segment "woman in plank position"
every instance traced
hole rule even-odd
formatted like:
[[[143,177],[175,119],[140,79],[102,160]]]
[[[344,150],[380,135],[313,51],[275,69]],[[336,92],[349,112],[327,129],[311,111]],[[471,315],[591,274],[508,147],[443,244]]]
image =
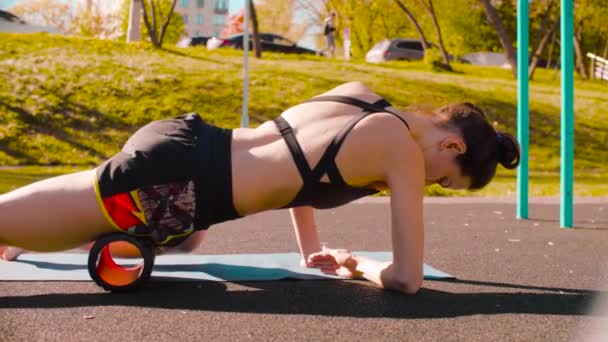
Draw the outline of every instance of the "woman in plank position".
[[[511,134],[495,131],[480,108],[468,103],[450,104],[430,113],[401,112],[361,83],[351,82],[337,87],[317,97],[288,109],[278,117],[255,128],[222,129],[205,123],[198,114],[187,114],[176,118],[151,122],[139,130],[127,141],[122,150],[95,169],[52,178],[31,184],[0,196],[0,258],[12,260],[25,249],[37,251],[55,251],[69,249],[116,231],[152,238],[157,245],[184,252],[191,251],[202,241],[204,231],[214,224],[272,209],[289,208],[304,263],[307,267],[321,268],[323,272],[350,277],[363,277],[384,288],[410,294],[418,292],[423,278],[423,188],[434,183],[453,189],[480,189],[493,178],[498,163],[511,170],[519,164],[519,147]],[[343,250],[321,249],[312,209],[332,208],[384,189],[390,189],[393,260],[387,263],[360,257]]]

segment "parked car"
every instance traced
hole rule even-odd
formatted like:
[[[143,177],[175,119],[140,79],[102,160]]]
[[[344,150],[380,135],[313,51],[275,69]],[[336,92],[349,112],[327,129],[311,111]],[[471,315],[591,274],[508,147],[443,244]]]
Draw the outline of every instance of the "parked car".
[[[385,39],[374,45],[366,54],[366,61],[372,63],[376,63],[394,60],[420,60],[424,58],[424,50],[422,43],[419,39]]]
[[[366,61],[370,63],[377,63],[394,60],[422,60],[424,57],[424,48],[420,39],[406,38],[400,38],[396,39],[386,39],[379,42],[368,51],[366,55]],[[465,59],[458,58],[448,54],[449,60],[457,60],[461,62],[466,63]],[[429,46],[437,48],[435,44],[428,42]]]
[[[182,39],[177,43],[177,47],[187,47],[201,45],[206,46],[207,42],[211,37],[207,36],[196,36],[194,37],[189,37]]]
[[[260,33],[259,35],[262,51],[266,51],[301,54],[317,54],[317,51],[300,46],[299,46],[294,42],[280,35],[271,33]],[[243,49],[243,34],[238,34],[225,38],[221,38],[223,47],[229,46],[238,49]],[[250,35],[249,44],[249,48],[253,49],[252,35]]]

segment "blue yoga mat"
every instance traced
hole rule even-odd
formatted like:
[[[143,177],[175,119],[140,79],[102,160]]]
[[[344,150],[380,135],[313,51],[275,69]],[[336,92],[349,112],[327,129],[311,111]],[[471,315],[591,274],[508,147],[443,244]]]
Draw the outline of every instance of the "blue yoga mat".
[[[152,274],[153,280],[174,281],[190,281],[194,280],[213,281],[268,281],[286,279],[341,279],[338,277],[326,275],[317,269],[299,267],[300,254],[294,253],[276,253],[274,254],[245,254],[211,255],[186,254],[180,255],[161,255],[156,258]],[[12,262],[0,261],[0,281],[90,281],[87,266],[88,254],[76,253],[47,253],[41,254],[27,253],[19,256],[17,260]],[[455,277],[424,264],[424,273],[425,279],[446,279]],[[375,259],[381,261],[389,261],[393,258],[391,252],[352,252],[354,254]],[[128,259],[116,259],[128,263]]]

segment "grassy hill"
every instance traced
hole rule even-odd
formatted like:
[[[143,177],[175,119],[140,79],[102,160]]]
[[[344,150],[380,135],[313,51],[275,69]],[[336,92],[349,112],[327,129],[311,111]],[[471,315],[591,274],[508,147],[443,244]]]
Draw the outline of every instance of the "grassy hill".
[[[129,45],[117,42],[48,36],[44,34],[28,35],[0,34],[0,165],[74,165],[81,168],[93,165],[118,151],[121,145],[136,128],[152,120],[169,117],[192,111],[199,112],[207,121],[226,127],[238,127],[240,120],[242,89],[242,52],[229,49],[209,51],[199,48],[157,50],[143,45]],[[454,73],[436,73],[420,62],[397,62],[380,65],[370,65],[361,61],[347,62],[316,57],[289,56],[265,53],[262,60],[250,59],[250,114],[253,126],[278,115],[286,108],[344,82],[361,80],[398,107],[430,108],[454,101],[470,101],[482,107],[501,129],[515,133],[516,107],[516,84],[508,70],[456,64]],[[605,187],[608,164],[608,83],[577,80],[575,86],[576,126],[575,130],[576,154],[575,166],[577,179],[601,187],[592,189],[591,194],[608,194]],[[559,166],[559,111],[560,99],[559,76],[548,70],[540,70],[531,85],[530,104],[530,166],[534,177],[554,182]],[[511,185],[514,173],[501,171],[498,178]]]

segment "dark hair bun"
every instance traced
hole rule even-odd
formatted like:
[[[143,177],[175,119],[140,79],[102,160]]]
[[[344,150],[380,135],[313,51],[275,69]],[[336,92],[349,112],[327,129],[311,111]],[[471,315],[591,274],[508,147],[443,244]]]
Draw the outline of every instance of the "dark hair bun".
[[[519,164],[520,160],[520,152],[519,145],[516,140],[511,134],[503,132],[498,132],[496,133],[498,145],[498,161],[504,168],[508,169],[512,169],[516,168]]]

